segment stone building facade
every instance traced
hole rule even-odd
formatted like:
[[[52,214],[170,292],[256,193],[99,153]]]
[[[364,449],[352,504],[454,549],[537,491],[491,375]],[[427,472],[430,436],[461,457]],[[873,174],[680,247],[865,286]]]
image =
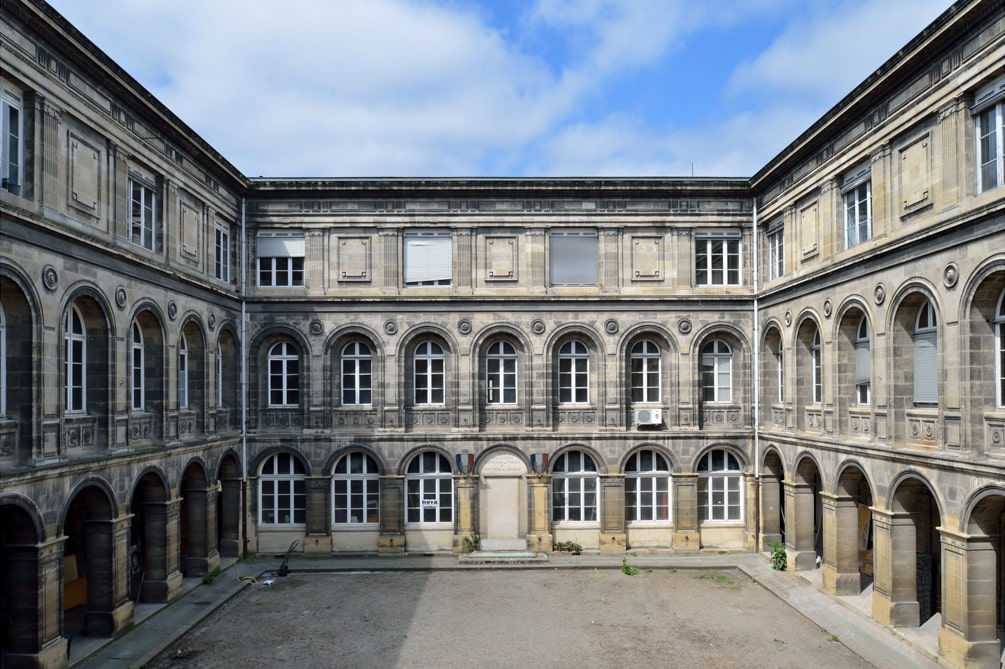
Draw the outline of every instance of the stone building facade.
[[[65,667],[69,636],[114,634],[131,623],[135,601],[171,601],[183,583],[241,555],[297,549],[307,554],[461,552],[476,538],[484,549],[545,551],[569,541],[588,551],[762,551],[783,542],[791,569],[822,568],[824,586],[837,596],[872,589],[873,617],[889,626],[916,626],[940,615],[939,651],[949,667],[999,667],[1005,617],[1005,5],[999,0],[959,1],[751,178],[491,179],[257,179],[245,177],[51,8],[34,0],[10,0],[0,13],[3,134],[0,257],[0,650],[9,667]]]

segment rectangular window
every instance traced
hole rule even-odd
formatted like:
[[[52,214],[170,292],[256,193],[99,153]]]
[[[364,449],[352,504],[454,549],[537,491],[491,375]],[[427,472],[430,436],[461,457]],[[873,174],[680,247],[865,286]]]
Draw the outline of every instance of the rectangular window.
[[[976,92],[973,110],[976,117],[978,192],[982,192],[1005,184],[1005,143],[1003,129],[1005,125],[1005,76]]]
[[[741,285],[741,269],[740,232],[697,232],[695,239],[695,277],[696,285],[704,286],[719,285]]]
[[[871,167],[868,163],[845,175],[841,188],[844,206],[845,220],[845,249],[852,248],[867,241],[871,238],[872,217],[871,206]]]
[[[784,232],[782,220],[780,219],[768,227],[767,235],[768,255],[768,268],[769,280],[774,280],[780,278],[784,273]]]
[[[9,90],[1,90],[0,95],[0,167],[0,188],[16,195],[22,195],[23,157],[24,152],[23,141],[23,115],[21,98]]]
[[[303,235],[265,234],[257,237],[258,273],[258,287],[287,287],[304,285],[304,269],[305,243]]]
[[[550,285],[598,285],[598,236],[596,231],[563,231],[550,233]]]
[[[409,232],[404,234],[404,282],[406,286],[449,286],[452,282],[452,237],[450,232]]]
[[[132,242],[150,251],[156,251],[157,219],[157,200],[155,188],[152,184],[132,174],[130,178],[130,238]]]
[[[230,233],[229,226],[222,224],[218,224],[215,229],[215,253],[214,262],[216,279],[225,282],[230,282],[230,260],[231,256],[230,241]]]

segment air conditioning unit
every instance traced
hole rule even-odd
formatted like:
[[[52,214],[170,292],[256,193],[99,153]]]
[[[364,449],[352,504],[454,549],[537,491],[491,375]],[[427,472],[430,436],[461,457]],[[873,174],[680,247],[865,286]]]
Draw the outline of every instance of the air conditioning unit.
[[[658,425],[662,423],[662,409],[634,409],[634,421],[636,425]]]

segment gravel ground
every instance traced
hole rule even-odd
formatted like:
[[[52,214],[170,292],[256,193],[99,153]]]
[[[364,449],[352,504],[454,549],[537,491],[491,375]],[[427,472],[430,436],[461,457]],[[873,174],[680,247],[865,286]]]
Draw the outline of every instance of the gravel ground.
[[[267,586],[260,583],[246,589],[148,665],[151,669],[321,667],[501,668],[506,667],[624,667],[803,668],[814,666],[845,669],[870,666],[831,636],[738,571],[645,570],[631,577],[616,570],[469,569],[454,571],[412,572],[293,573]]]

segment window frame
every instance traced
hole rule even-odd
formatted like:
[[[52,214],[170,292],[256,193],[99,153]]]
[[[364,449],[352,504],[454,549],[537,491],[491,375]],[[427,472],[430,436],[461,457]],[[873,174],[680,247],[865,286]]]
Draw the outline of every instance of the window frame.
[[[972,113],[974,118],[976,191],[979,194],[1005,185],[1005,77],[1001,77],[990,84],[978,90],[975,95]],[[993,176],[993,183],[989,183],[988,176]],[[985,158],[990,153],[990,159]]]
[[[178,348],[178,404],[180,410],[189,410],[189,351],[187,342],[187,338],[183,332],[179,333]]]
[[[625,482],[625,522],[630,525],[646,525],[667,524],[671,522],[672,494],[671,474],[668,460],[655,449],[639,449],[631,454],[626,462],[624,470]],[[647,453],[651,467],[643,468],[643,457]],[[648,514],[649,518],[639,517]]]
[[[738,523],[744,520],[743,470],[738,458],[731,452],[725,449],[717,448],[706,452],[699,461],[697,468],[698,516],[700,523]],[[722,495],[720,504],[715,502],[717,492]],[[736,502],[730,503],[730,494],[735,494]],[[735,468],[730,467],[735,463]]]
[[[871,336],[868,318],[863,315],[856,329],[856,335],[854,345],[856,361],[855,372],[855,393],[856,403],[860,406],[871,406],[872,401],[871,394]]]
[[[995,315],[994,323],[995,329],[996,349],[997,353],[996,358],[996,405],[999,409],[1005,407],[1005,291],[1004,289],[998,299]]]
[[[452,268],[453,236],[451,231],[409,231],[404,233],[402,239],[402,279],[404,287],[447,287],[453,284]]]
[[[307,496],[306,491],[306,469],[302,461],[293,453],[282,451],[269,456],[259,468],[258,494],[258,526],[283,527],[293,526],[298,527],[306,527]],[[267,497],[271,499],[272,520],[266,520],[266,505]],[[285,520],[278,520],[284,512],[286,512]],[[282,472],[281,464],[288,464]],[[266,487],[271,487],[271,491],[266,493]]]
[[[134,321],[131,330],[130,350],[131,378],[131,398],[130,407],[132,412],[144,412],[146,407],[146,390],[145,347],[142,329],[138,321]]]
[[[742,286],[743,280],[742,234],[737,231],[697,231],[695,235],[695,286]],[[735,281],[730,279],[735,275]],[[720,266],[716,267],[717,261]]]
[[[851,171],[844,177],[841,189],[842,197],[842,208],[844,215],[844,227],[845,249],[850,249],[869,241],[872,237],[873,219],[871,185],[871,164],[866,163]]]
[[[590,348],[580,340],[574,339],[564,343],[559,347],[558,356],[558,402],[562,405],[590,405]]]
[[[919,308],[916,317],[912,340],[914,375],[913,401],[916,406],[937,406],[939,402],[938,383],[939,366],[938,361],[938,316],[931,300],[927,299]]]
[[[554,286],[599,286],[599,235],[597,230],[584,230],[557,230],[549,232],[549,285]]]
[[[257,279],[257,288],[301,288],[305,286],[305,264],[306,244],[304,235],[295,233],[263,232],[256,237]]]
[[[87,333],[85,321],[76,306],[71,305],[67,310],[64,319],[64,399],[66,403],[66,412],[80,414],[86,412],[87,388]]]
[[[823,387],[822,348],[820,332],[819,328],[814,328],[814,332],[812,337],[810,346],[811,364],[811,372],[812,404],[817,405],[822,404]]]
[[[583,449],[572,449],[563,453],[552,462],[552,523],[559,526],[570,525],[596,524],[600,519],[599,475],[595,460]],[[572,456],[576,456],[577,468],[572,470]],[[578,498],[578,503],[570,503]],[[588,461],[592,468],[586,466]]]
[[[216,279],[225,283],[229,283],[231,279],[231,256],[230,225],[219,221],[217,221],[214,227],[214,274]]]
[[[157,239],[159,231],[159,205],[158,190],[155,181],[136,172],[129,171],[129,206],[130,242],[154,254],[158,251]]]
[[[292,341],[284,340],[275,343],[269,347],[266,357],[267,368],[266,372],[267,380],[267,407],[274,409],[284,409],[300,407],[300,350]]]
[[[379,526],[380,518],[380,468],[375,458],[365,452],[353,451],[342,456],[335,464],[332,470],[332,524],[334,528],[363,527]]]
[[[4,86],[0,91],[0,189],[18,196],[24,196],[24,142],[24,102],[21,94]]]
[[[780,278],[784,275],[784,227],[782,219],[779,219],[767,227],[766,236],[766,241],[768,249],[768,268],[769,280],[776,280]]]
[[[373,390],[372,386],[373,364],[373,353],[369,345],[361,340],[354,340],[343,346],[340,357],[340,386],[341,393],[340,402],[342,406],[369,407],[373,404]]]
[[[412,355],[413,406],[429,407],[436,406],[444,406],[446,402],[445,388],[446,370],[446,354],[442,345],[432,340],[424,340],[417,344]]]
[[[662,351],[660,346],[655,342],[649,339],[644,339],[634,343],[629,354],[629,364],[630,396],[633,404],[662,404]]]
[[[699,364],[702,382],[702,402],[726,404],[733,402],[732,383],[732,371],[733,353],[732,348],[725,340],[718,338],[713,338],[702,346]],[[708,382],[711,374],[712,384]],[[727,380],[725,384],[721,383],[723,379]],[[712,365],[708,364],[707,360],[711,360]]]
[[[455,496],[452,466],[446,457],[435,451],[423,451],[415,456],[408,464],[405,477],[406,493],[406,526],[453,526]],[[426,505],[427,500],[435,503]]]
[[[485,393],[486,403],[490,405],[514,405],[518,403],[518,356],[515,346],[507,340],[499,340],[491,343],[486,349],[485,358]]]

